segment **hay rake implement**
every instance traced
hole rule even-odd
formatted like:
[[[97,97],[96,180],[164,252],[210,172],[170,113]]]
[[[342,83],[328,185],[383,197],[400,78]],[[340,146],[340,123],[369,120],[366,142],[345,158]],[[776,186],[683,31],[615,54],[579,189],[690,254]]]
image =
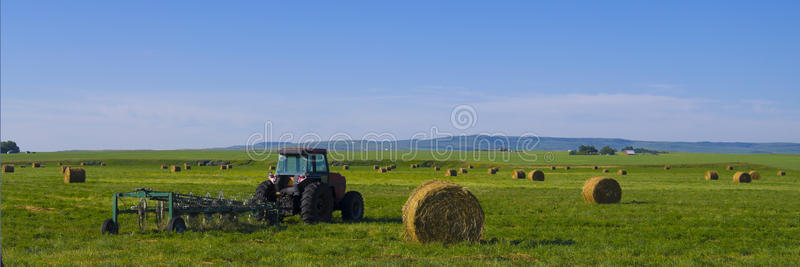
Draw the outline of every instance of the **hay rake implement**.
[[[247,214],[262,218],[275,218],[271,222],[278,222],[278,210],[273,203],[242,201],[223,198],[220,193],[220,197],[201,196],[190,194],[185,194],[170,192],[156,191],[146,188],[140,188],[130,192],[113,193],[112,218],[104,221],[102,227],[102,234],[117,234],[119,230],[118,214],[137,214],[139,219],[139,227],[143,230],[146,222],[148,213],[154,213],[156,224],[162,224],[166,216],[167,222],[165,231],[181,233],[187,229],[186,223],[181,216],[186,215],[188,219],[198,216],[203,216],[208,219],[213,218],[215,214],[225,218],[233,218]],[[137,204],[127,209],[121,209],[119,205],[125,198],[138,198]],[[152,207],[148,207],[148,201],[158,203]]]

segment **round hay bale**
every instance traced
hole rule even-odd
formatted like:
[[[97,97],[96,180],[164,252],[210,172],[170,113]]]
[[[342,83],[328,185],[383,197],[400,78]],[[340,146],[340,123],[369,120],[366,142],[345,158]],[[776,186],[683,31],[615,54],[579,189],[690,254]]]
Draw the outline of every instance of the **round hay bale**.
[[[222,170],[226,170],[227,169],[227,165],[219,165],[219,169]]]
[[[270,165],[269,170],[274,170],[272,171],[276,170],[276,167],[275,166],[271,166]]]
[[[108,165],[104,162],[102,162],[101,161],[100,166],[106,166]]]
[[[671,166],[669,165],[665,165],[664,168],[664,170],[670,170],[671,168]]]
[[[5,173],[13,173],[14,171],[14,165],[2,165],[2,172]]]
[[[343,165],[342,168],[344,170],[349,170],[349,165]]]
[[[725,167],[727,168],[725,169],[729,171],[734,170],[734,167],[729,165],[730,166]]]
[[[785,171],[778,171],[777,174],[779,176],[784,176],[786,175]]]
[[[425,183],[414,190],[403,207],[403,222],[406,234],[411,241],[423,243],[434,242],[448,243],[465,242],[479,242],[484,231],[484,213],[478,199],[466,189],[456,184],[446,181],[434,180]]]
[[[733,176],[733,182],[736,183],[749,183],[751,182],[751,178],[749,174],[750,173],[742,172],[736,172]]]
[[[469,171],[465,168],[460,168],[459,171],[459,173],[463,174],[467,174],[468,172]]]
[[[413,168],[417,168],[417,165],[416,164],[412,164],[411,163],[410,168],[415,169]]]
[[[60,169],[60,173],[63,174],[64,174],[66,169],[70,167],[68,166],[61,166]]]
[[[226,164],[227,169],[233,169],[233,165],[231,164]]]
[[[627,171],[625,170],[618,170],[618,175],[627,175]]]
[[[603,169],[602,172],[605,173],[609,173],[609,170],[607,169]]]
[[[708,180],[718,180],[719,178],[719,176],[717,172],[715,171],[707,171],[705,175],[705,179]]]
[[[31,165],[32,168],[36,168],[41,167],[41,164],[38,162],[33,162]]]
[[[373,170],[378,170],[379,168],[379,166],[377,165],[373,165]]]
[[[530,172],[529,171],[528,178],[529,180],[534,181],[544,181],[545,177],[545,173],[539,170],[534,170]]]
[[[488,170],[488,174],[496,174],[496,170],[493,168],[489,168]]]
[[[385,168],[379,168],[378,171],[379,173],[383,173],[387,172],[387,169]]]
[[[760,180],[761,176],[759,175],[761,174],[756,171],[751,171],[747,174],[749,174],[751,178],[751,180]]]
[[[524,179],[525,177],[525,172],[522,170],[513,170],[512,173],[512,178],[515,179]]]
[[[618,203],[621,198],[621,188],[618,182],[612,178],[602,177],[595,177],[587,180],[583,187],[582,194],[585,200],[590,203],[608,204],[609,203]]]
[[[593,170],[597,170],[600,168],[597,166],[593,166]]]
[[[445,176],[457,176],[457,171],[453,169],[448,169],[447,171],[446,169]]]
[[[170,167],[170,171],[173,172],[179,172],[181,171],[181,167],[179,166],[173,165]]]
[[[86,174],[85,170],[82,168],[71,167],[67,167],[64,172],[64,182],[67,183],[83,183],[85,182]]]
[[[565,166],[564,168],[565,170],[569,170],[572,168],[569,166]]]
[[[164,164],[163,164],[159,167],[162,169],[168,169],[168,166]],[[81,166],[85,165],[83,164],[85,163],[81,163]]]
[[[468,165],[469,170],[470,169],[473,169],[475,167],[472,165]]]
[[[555,166],[551,166],[550,168],[551,170],[555,170],[558,168]]]
[[[82,166],[86,166],[86,162],[81,162],[80,165]]]
[[[188,163],[184,163],[184,170],[190,170],[192,166]]]
[[[438,171],[441,169],[439,168],[441,167],[437,166],[432,167],[434,168],[434,171]]]

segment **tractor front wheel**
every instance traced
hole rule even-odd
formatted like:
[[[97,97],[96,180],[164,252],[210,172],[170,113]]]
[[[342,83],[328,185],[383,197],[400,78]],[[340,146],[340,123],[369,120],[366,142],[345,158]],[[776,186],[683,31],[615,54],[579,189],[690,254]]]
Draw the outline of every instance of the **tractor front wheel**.
[[[359,220],[363,218],[364,210],[364,203],[362,195],[356,191],[348,191],[344,196],[340,204],[343,219],[349,221]]]
[[[330,222],[332,218],[332,214],[334,206],[334,200],[331,189],[319,183],[313,183],[306,185],[302,194],[301,203],[301,218],[304,223],[309,224],[313,224],[319,222]]]
[[[108,219],[103,222],[102,227],[102,234],[107,234],[109,235],[118,234],[118,225],[112,220],[114,219]]]

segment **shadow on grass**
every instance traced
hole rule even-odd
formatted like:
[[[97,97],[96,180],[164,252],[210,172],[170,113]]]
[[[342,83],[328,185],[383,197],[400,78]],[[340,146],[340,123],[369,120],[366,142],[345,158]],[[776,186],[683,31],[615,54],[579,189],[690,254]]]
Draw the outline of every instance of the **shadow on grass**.
[[[507,241],[503,241],[503,243],[506,243],[512,246],[515,246],[529,248],[533,248],[541,246],[547,246],[551,245],[556,246],[570,246],[576,244],[575,240],[570,239],[564,240],[566,239],[556,238],[558,239],[544,240],[518,239]],[[482,244],[487,244],[491,245],[496,244],[501,242],[497,238],[493,238],[487,241],[488,240],[481,241]]]
[[[402,223],[402,218],[389,218],[385,217],[377,218],[365,217],[360,220],[356,221],[342,221],[340,222],[344,224],[359,223],[390,223],[394,224],[394,223],[398,224]]]
[[[633,200],[628,202],[624,202],[621,204],[630,204],[637,205],[646,204],[650,204],[650,202],[640,201]]]

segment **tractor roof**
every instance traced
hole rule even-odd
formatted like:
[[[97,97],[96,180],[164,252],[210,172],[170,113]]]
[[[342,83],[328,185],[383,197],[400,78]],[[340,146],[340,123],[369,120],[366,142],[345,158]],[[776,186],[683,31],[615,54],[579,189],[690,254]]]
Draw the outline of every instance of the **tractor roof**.
[[[288,155],[310,154],[326,154],[327,150],[326,149],[318,148],[313,148],[293,147],[289,147],[285,148],[282,148],[277,151],[281,155],[285,155],[290,154]]]

